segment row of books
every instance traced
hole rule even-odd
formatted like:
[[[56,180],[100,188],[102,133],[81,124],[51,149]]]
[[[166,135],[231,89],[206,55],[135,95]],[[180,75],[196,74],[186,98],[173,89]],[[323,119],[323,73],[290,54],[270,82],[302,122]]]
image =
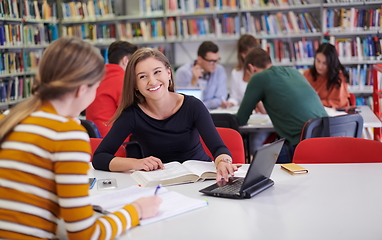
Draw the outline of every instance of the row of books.
[[[34,19],[35,20],[41,20],[39,19],[48,20],[56,20],[57,18],[57,10],[56,3],[54,2],[48,3],[48,1],[47,0],[39,1],[33,0],[35,1],[25,0],[24,0],[23,4],[24,6],[23,11],[24,9],[23,15],[26,20]]]
[[[297,5],[310,4],[305,0],[169,0],[165,2],[165,8],[166,13],[172,14],[187,13],[204,12],[219,11],[234,11],[240,9],[244,10],[261,8],[276,7],[281,7]],[[136,3],[129,3],[131,8],[135,8],[139,9],[139,12],[135,12],[133,13],[143,15],[150,14],[154,14],[159,15],[164,13],[162,4],[162,0],[140,0]]]
[[[378,31],[382,30],[381,8],[373,9],[358,9],[352,8],[348,9],[342,8],[340,9],[323,9],[323,18],[321,18],[325,21],[323,24],[324,28],[324,32],[328,32],[332,33],[339,32],[358,32],[366,30],[374,31]]]
[[[291,11],[287,12],[289,13],[278,12],[275,14],[267,14],[257,15],[251,14],[247,11],[242,17],[242,22],[246,32],[261,36],[268,35],[296,34],[305,33],[313,33],[320,32],[320,21],[311,13],[299,13],[297,14]]]
[[[355,67],[347,67],[346,70],[348,71],[349,75],[349,86],[358,86],[359,90],[361,90],[367,86],[372,86],[373,84],[373,73],[372,75],[373,69],[373,65],[369,64],[364,64],[362,65],[358,65]]]
[[[261,39],[261,47],[268,52],[272,60],[277,63],[287,63],[294,62],[298,64],[305,65],[312,65],[316,49],[318,49],[319,44],[320,44],[318,40],[307,40],[303,38],[302,40],[293,42],[284,41],[277,39],[271,40]]]
[[[54,2],[50,4],[46,0],[40,1],[35,1],[25,0],[21,3],[19,0],[0,0],[0,17],[9,18],[13,18],[17,19],[22,17],[26,20],[32,20],[30,19],[38,20],[42,19],[47,20],[52,20],[57,19],[56,5]],[[21,10],[24,12],[21,15]],[[20,7],[22,3],[22,8],[21,7]]]
[[[20,18],[20,14],[18,5],[18,1],[12,0],[3,0],[1,1],[0,2],[0,17],[11,18]]]
[[[144,40],[142,41],[157,40],[162,41],[165,39],[164,30],[164,22],[161,20],[150,20],[152,21],[129,22],[117,24],[118,29],[121,34],[121,39],[129,41],[139,41]]]
[[[126,11],[127,15],[140,15],[144,16],[151,15],[156,15],[160,16],[164,14],[163,4],[162,0],[128,0],[130,1],[126,1],[127,7],[126,6]],[[192,1],[190,0],[183,0],[186,1]]]
[[[73,2],[62,3],[61,8],[62,6],[62,11],[64,20],[89,20],[96,19],[109,18],[114,17],[114,13],[112,4],[112,0],[90,0],[86,2],[77,1]]]
[[[15,78],[4,79],[0,79],[0,102],[10,102],[19,100],[27,98],[31,96],[31,89],[33,85],[34,78],[32,77],[13,77]]]
[[[167,54],[167,53],[166,49],[164,45],[157,45],[155,46],[140,46],[140,48],[147,47],[159,50],[159,51],[165,55]],[[100,52],[104,59],[105,64],[109,63],[108,60],[108,48],[103,48],[105,49],[100,49]]]
[[[34,45],[38,45],[47,44],[57,39],[58,39],[58,29],[57,24],[50,24],[46,25],[42,24],[31,25],[11,24],[0,25],[0,46],[18,46],[27,45],[29,46]]]
[[[28,52],[18,52],[0,53],[0,77],[1,75],[2,74],[11,74],[27,72],[35,71],[41,58],[42,54],[42,50],[38,51]]]
[[[333,36],[329,37],[329,42],[336,47],[339,57],[341,61],[362,60],[381,60],[382,56],[381,52],[382,46],[382,39],[377,36],[368,35],[370,36],[363,38],[358,37],[346,39],[337,39]]]
[[[372,2],[379,1],[377,0],[325,0],[325,3],[359,3]]]
[[[115,24],[90,24],[86,23],[86,24],[70,26],[63,26],[62,31],[62,35],[65,36],[75,36],[85,40],[115,41],[116,39],[116,31]]]

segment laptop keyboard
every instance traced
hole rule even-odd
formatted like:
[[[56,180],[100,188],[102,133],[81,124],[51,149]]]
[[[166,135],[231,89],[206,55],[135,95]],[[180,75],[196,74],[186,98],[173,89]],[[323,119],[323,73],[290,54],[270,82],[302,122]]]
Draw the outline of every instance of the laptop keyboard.
[[[212,190],[211,192],[216,193],[233,193],[231,194],[237,193],[239,192],[244,181],[244,178],[239,178],[235,180],[224,186],[220,187],[217,188]]]

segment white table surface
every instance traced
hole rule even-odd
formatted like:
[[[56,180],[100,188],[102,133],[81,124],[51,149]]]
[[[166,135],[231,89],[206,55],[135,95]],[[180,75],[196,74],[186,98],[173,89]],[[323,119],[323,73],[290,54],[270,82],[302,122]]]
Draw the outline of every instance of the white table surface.
[[[264,114],[255,113],[251,115],[247,125],[239,127],[242,130],[247,131],[257,129],[264,131],[270,130],[268,131],[274,130],[273,125],[268,115]],[[382,125],[381,121],[378,118],[368,106],[356,106],[361,110],[360,114],[363,118],[364,122],[364,128],[373,127],[381,127]],[[210,113],[225,113],[236,114],[238,110],[238,107],[231,107],[233,108],[224,109],[218,108],[220,109],[211,110]],[[339,115],[345,112],[336,112],[329,108],[325,108],[329,115],[332,116]]]
[[[220,198],[203,195],[198,190],[214,183],[210,181],[166,187],[171,191],[176,191],[187,196],[202,199],[206,199],[210,202],[208,206],[145,226],[138,226],[124,233],[119,239],[153,239],[200,240],[207,239],[252,240],[256,239],[265,240],[292,240],[307,239],[311,240],[334,239],[358,240],[362,239],[373,240],[382,239],[382,162],[373,164],[352,164],[314,165],[302,164],[310,173],[302,175],[290,175],[282,170],[276,165],[271,178],[275,181],[275,185],[250,199],[240,200]],[[98,179],[107,178],[116,178],[119,189],[137,184],[128,173],[113,173],[94,170],[90,170],[89,175]],[[90,194],[101,194],[106,191],[98,191],[95,185]],[[248,164],[242,167],[247,168]]]

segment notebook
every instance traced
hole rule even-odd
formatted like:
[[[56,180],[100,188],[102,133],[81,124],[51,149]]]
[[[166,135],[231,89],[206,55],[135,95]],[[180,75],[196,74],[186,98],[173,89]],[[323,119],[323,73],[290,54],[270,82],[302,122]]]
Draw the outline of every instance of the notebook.
[[[285,140],[286,139],[282,139],[275,142],[265,146],[259,149],[254,157],[244,178],[234,177],[227,182],[223,180],[205,188],[198,191],[205,194],[210,195],[221,197],[234,198],[250,198],[255,195],[274,185],[274,182],[270,178],[273,169]]]
[[[174,91],[177,93],[181,93],[187,95],[193,96],[198,99],[201,100],[202,100],[202,90],[199,88],[178,88]]]

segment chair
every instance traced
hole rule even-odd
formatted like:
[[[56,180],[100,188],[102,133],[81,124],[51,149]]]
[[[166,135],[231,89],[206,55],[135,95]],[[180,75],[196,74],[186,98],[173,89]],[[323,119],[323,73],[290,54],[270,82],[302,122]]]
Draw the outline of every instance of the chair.
[[[350,93],[349,92],[350,95],[349,100],[350,106],[356,106],[356,98],[354,94]]]
[[[239,127],[238,120],[236,116],[236,115],[225,113],[210,113],[211,117],[214,123],[215,127],[228,128],[235,129],[233,130],[239,131]]]
[[[229,128],[224,128],[216,127],[217,130],[224,143],[230,151],[232,155],[232,159],[233,163],[240,164],[244,164],[245,162],[245,155],[243,142],[242,137],[239,132]],[[202,144],[205,151],[213,160],[214,158],[202,139],[201,140]]]
[[[96,127],[95,123],[89,120],[80,119],[82,127],[83,126],[84,126],[88,133],[90,138],[101,138],[101,135],[99,131],[97,125]]]
[[[92,155],[94,155],[94,153],[97,148],[101,142],[103,140],[100,138],[90,138],[90,143],[91,147]],[[126,157],[125,147],[121,146],[120,147],[115,154],[116,157]]]
[[[377,141],[359,138],[341,137],[325,137],[321,138],[313,138],[304,140],[297,145],[294,155],[293,160],[294,163],[309,163],[313,164],[322,163],[371,163],[382,162],[382,143]]]
[[[303,127],[300,139],[301,141],[305,139],[319,137],[349,137],[362,138],[363,120],[361,114],[347,114],[343,115],[331,117],[324,117],[311,119],[307,121]]]

